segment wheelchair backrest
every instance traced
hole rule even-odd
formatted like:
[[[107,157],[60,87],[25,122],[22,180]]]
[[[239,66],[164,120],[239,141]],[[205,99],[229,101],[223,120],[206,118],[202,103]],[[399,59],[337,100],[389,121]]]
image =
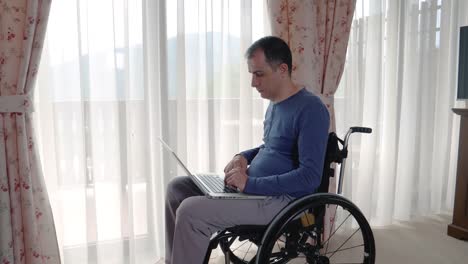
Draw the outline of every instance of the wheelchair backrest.
[[[339,139],[335,132],[329,133],[327,146],[325,158],[323,171],[320,185],[317,192],[324,193],[328,192],[329,184],[330,177],[334,177],[335,172],[332,167],[332,163],[341,163],[343,159],[346,155],[340,148],[339,144],[343,145],[343,140]]]

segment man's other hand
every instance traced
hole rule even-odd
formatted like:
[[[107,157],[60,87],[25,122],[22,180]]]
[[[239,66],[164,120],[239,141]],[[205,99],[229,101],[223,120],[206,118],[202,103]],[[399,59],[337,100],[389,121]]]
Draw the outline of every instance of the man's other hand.
[[[239,154],[237,155],[235,155],[231,161],[227,164],[224,170],[224,174],[225,172],[226,174],[235,168],[239,168],[243,171],[246,171],[248,163],[245,157]]]
[[[231,170],[225,174],[225,181],[226,185],[232,186],[237,188],[242,192],[244,191],[248,177],[246,170],[238,167],[236,167]]]

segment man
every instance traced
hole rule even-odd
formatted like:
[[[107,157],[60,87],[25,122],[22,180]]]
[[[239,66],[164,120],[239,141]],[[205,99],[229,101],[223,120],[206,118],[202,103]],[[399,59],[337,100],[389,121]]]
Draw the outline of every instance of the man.
[[[251,86],[256,88],[262,97],[271,101],[265,116],[263,146],[236,154],[225,168],[225,184],[238,188],[241,192],[270,196],[264,200],[223,200],[206,198],[188,177],[177,177],[170,182],[167,189],[166,204],[166,223],[167,247],[166,258],[171,264],[192,263],[202,263],[212,234],[228,227],[244,224],[253,225],[267,225],[278,212],[294,199],[315,192],[320,183],[328,135],[329,121],[328,111],[319,98],[301,87],[296,86],[291,80],[292,58],[288,45],[278,37],[265,37],[255,42],[247,51],[248,69],[252,76]]]

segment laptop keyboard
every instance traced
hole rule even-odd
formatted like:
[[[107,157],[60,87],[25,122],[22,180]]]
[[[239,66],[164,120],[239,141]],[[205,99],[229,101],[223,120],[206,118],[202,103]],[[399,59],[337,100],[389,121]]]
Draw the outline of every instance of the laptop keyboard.
[[[223,180],[219,177],[214,175],[198,174],[197,175],[213,192],[218,193],[237,193],[238,191],[233,188],[226,186],[225,185]]]

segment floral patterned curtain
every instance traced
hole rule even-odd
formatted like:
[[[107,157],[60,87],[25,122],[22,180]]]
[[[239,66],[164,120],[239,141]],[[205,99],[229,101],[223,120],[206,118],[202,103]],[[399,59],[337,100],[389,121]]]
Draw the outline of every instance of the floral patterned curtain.
[[[356,0],[267,0],[272,34],[280,37],[288,43],[291,49],[293,58],[292,76],[295,83],[306,86],[311,91],[320,96],[328,108],[331,115],[331,131],[335,131],[335,123],[333,103],[333,96],[338,86],[344,67],[349,36]]]
[[[2,264],[60,263],[59,251],[51,209],[40,166],[39,158],[36,153],[36,149],[32,123],[33,104],[32,100],[35,81],[50,8],[51,0],[0,0],[0,260]]]

